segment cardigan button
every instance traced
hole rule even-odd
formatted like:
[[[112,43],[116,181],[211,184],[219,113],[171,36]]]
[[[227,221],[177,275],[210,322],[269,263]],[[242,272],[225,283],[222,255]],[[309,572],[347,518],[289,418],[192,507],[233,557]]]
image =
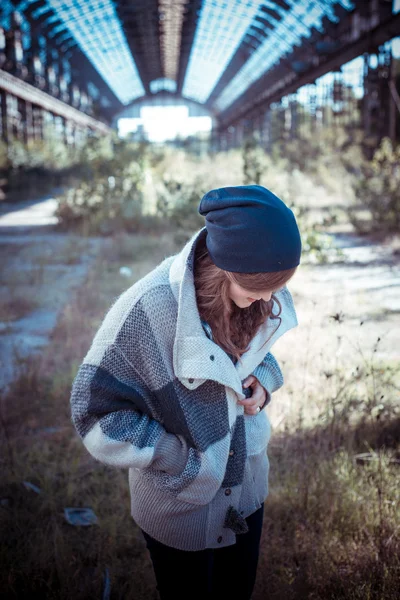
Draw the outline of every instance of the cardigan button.
[[[225,495],[228,496],[231,494],[231,489],[227,488],[225,491]]]
[[[189,378],[188,381],[190,384],[194,383],[194,379],[193,378]]]
[[[222,536],[219,536],[217,540],[218,543],[221,543],[222,541]]]
[[[214,355],[210,355],[210,358],[213,362],[215,358]]]
[[[234,450],[230,450],[229,452],[229,456],[233,456],[234,454]]]

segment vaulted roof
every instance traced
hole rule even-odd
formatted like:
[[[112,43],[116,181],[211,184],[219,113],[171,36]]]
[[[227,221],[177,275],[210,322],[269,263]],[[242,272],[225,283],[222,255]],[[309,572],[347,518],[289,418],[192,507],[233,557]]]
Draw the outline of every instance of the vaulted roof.
[[[164,90],[206,105],[211,112],[217,115],[226,114],[241,101],[249,102],[257,90],[257,85],[273,72],[281,78],[289,71],[301,73],[315,58],[319,60],[337,49],[333,29],[355,10],[374,3],[367,0],[247,0],[15,0],[3,0],[4,5],[10,5],[29,18],[31,24],[38,23],[67,57],[80,49],[120,106],[126,105],[143,96],[150,96]],[[380,0],[375,3],[389,16],[391,12],[391,2]]]

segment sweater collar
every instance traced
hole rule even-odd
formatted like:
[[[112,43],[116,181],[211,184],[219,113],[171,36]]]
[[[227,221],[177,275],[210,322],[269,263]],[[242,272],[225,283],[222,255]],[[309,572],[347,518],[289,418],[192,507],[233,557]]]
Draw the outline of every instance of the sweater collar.
[[[213,380],[231,388],[239,394],[243,395],[242,382],[261,362],[271,347],[281,335],[298,324],[291,294],[286,287],[276,294],[282,305],[281,317],[282,321],[278,328],[279,320],[268,319],[259,329],[252,341],[248,350],[235,365],[224,350],[207,336],[202,325],[197,306],[194,282],[194,256],[197,242],[208,233],[205,227],[193,235],[178,254],[174,257],[170,266],[169,277],[171,288],[178,304],[177,324],[173,350],[173,366],[176,377],[189,389],[195,389],[207,379]],[[264,343],[270,335],[269,341]]]

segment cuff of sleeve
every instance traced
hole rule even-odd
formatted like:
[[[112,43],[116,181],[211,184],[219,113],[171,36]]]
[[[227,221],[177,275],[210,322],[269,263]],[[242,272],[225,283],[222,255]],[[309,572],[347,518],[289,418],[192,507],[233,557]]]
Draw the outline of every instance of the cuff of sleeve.
[[[271,393],[272,393],[281,387],[284,384],[283,375],[277,362],[273,356],[269,355],[252,373],[260,382],[263,387]]]
[[[188,457],[188,448],[186,442],[179,436],[165,432],[161,437],[156,447],[152,463],[153,468],[167,472],[168,474],[175,475],[180,474],[184,469],[186,465]]]

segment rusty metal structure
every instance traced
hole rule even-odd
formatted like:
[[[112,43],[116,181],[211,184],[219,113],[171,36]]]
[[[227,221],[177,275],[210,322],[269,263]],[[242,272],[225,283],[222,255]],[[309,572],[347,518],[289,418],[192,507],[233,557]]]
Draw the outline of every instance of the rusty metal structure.
[[[350,127],[358,122],[375,145],[385,135],[396,137],[396,121],[400,104],[392,67],[392,55],[386,43],[400,34],[400,15],[393,0],[2,0],[0,7],[0,133],[3,141],[38,139],[45,137],[46,125],[50,123],[67,144],[74,144],[92,133],[107,134],[116,116],[131,106],[157,96],[179,101],[188,100],[206,108],[213,117],[212,146],[219,149],[240,145],[249,133],[257,131],[264,146],[280,135],[294,136],[305,121],[312,128],[331,121]],[[342,66],[361,56],[365,66],[359,84],[364,91],[358,99],[353,92],[354,82],[347,82]],[[315,83],[328,74],[330,79],[326,86]]]

